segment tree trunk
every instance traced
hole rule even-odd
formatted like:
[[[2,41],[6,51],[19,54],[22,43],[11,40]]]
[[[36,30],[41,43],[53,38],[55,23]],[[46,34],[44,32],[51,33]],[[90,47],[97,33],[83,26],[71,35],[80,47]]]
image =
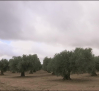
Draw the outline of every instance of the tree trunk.
[[[30,70],[29,74],[33,74],[33,70]]]
[[[33,72],[36,72],[35,68]]]
[[[12,71],[12,73],[15,73],[15,71]]]
[[[4,73],[2,69],[1,71],[1,75],[4,75]]]
[[[46,72],[50,73],[52,72],[48,71]]]
[[[70,71],[68,71],[68,73],[64,75],[63,80],[71,80],[70,75]]]
[[[25,72],[21,72],[21,76],[24,77],[25,76]]]
[[[94,71],[92,71],[91,76],[97,76],[96,72]]]
[[[54,71],[53,73],[52,71],[52,75],[55,75]]]

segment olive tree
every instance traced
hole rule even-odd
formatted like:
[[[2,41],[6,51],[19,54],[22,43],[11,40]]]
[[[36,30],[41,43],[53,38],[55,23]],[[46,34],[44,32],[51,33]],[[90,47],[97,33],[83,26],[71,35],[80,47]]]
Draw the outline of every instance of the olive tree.
[[[94,58],[96,71],[99,71],[99,56],[95,56]]]
[[[99,71],[99,56],[93,56],[93,60],[94,58],[93,63],[90,69],[89,68],[89,72],[91,73],[91,76],[97,76],[96,71]]]
[[[21,76],[25,76],[25,72],[29,70],[30,64],[27,58],[27,55],[24,55],[18,59],[20,60],[18,63],[17,67],[19,72],[21,72]]]
[[[21,76],[25,76],[25,72],[27,71],[31,71],[35,69],[35,70],[39,70],[37,69],[40,65],[40,61],[39,63],[38,61],[39,61],[37,57],[37,55],[28,55],[30,56],[26,55],[22,55],[24,56],[13,57],[13,58],[9,60],[9,64],[10,70],[14,71],[15,72],[16,71],[21,73]],[[39,65],[37,65],[38,63]],[[38,66],[38,67],[37,67],[37,66]]]
[[[32,73],[35,72],[41,69],[41,64],[39,59],[37,55],[38,54],[33,54],[35,55],[30,55],[28,56],[30,64],[30,74],[34,74]]]
[[[8,69],[8,60],[6,59],[1,59],[0,61],[0,65],[1,75],[4,75],[4,71],[5,73]]]
[[[60,75],[64,78],[62,79],[66,79],[69,80],[70,78],[70,73],[72,69],[71,67],[72,67],[70,63],[71,62],[72,52],[67,51],[63,51],[63,52],[55,54],[53,60],[52,59],[52,64],[53,64],[55,65],[51,67],[53,67],[53,72],[58,76]]]
[[[76,68],[75,71],[79,73],[83,73],[88,72],[88,69],[92,67],[93,65],[94,67],[93,61],[94,59],[93,58],[92,49],[90,48],[84,48],[86,49],[82,48],[77,48],[74,50],[74,54],[73,57],[74,55],[73,60],[75,60],[75,62],[76,66],[75,64]]]
[[[76,48],[76,49],[72,51],[68,51],[66,50],[59,53],[55,54],[50,64],[53,64],[53,66],[49,65],[52,67],[52,71],[58,76],[61,75],[63,77],[64,81],[65,79],[69,80],[71,79],[70,76],[71,71],[73,73],[78,73],[76,74],[88,72],[89,68],[93,66],[93,58],[92,49],[90,48],[84,48],[86,49],[80,48]]]
[[[50,72],[48,68],[48,64],[50,63],[51,59],[52,58],[45,57],[43,61],[43,67],[42,67],[44,71]]]
[[[10,65],[10,70],[20,72],[21,74],[21,76],[25,76],[25,72],[29,70],[29,64],[30,66],[28,59],[27,61],[27,57],[28,56],[24,55],[21,57],[22,56],[14,57],[11,59],[10,60],[9,67]]]
[[[18,64],[20,60],[18,59],[22,56],[15,57],[14,55],[10,60],[9,58],[9,70],[13,72],[12,73],[18,72],[19,71],[17,67]]]

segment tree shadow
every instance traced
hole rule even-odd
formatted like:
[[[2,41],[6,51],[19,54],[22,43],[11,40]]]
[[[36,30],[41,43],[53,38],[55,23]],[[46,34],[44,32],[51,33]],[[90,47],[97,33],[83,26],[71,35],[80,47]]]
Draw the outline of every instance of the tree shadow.
[[[48,74],[44,75],[34,75],[28,76],[28,75],[21,77],[23,76],[11,76],[7,78],[35,78],[46,77],[54,76],[51,74]]]
[[[8,77],[11,78],[34,78],[38,76],[11,76],[13,77]]]
[[[91,74],[89,74],[84,77],[97,77],[95,78],[99,77],[99,74],[96,75],[98,76],[91,76]]]
[[[46,80],[48,81],[52,82],[50,81],[55,82],[60,82],[71,83],[75,83],[73,84],[78,83],[78,84],[81,83],[91,82],[93,80],[88,78],[87,79],[79,78],[71,78],[71,80],[66,80],[60,79],[56,79]]]
[[[8,76],[8,74],[5,74],[1,75],[0,73],[0,76]]]

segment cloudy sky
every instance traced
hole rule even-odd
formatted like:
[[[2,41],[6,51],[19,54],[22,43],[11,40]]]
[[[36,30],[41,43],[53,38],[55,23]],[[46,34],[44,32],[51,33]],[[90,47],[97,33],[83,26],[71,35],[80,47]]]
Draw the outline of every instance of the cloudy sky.
[[[18,56],[24,54],[38,54],[38,58],[39,57],[41,62],[42,62],[45,56],[52,57],[56,53],[60,52],[64,50],[71,50],[77,47],[90,47],[92,48],[95,55],[99,55],[99,2],[97,1],[0,1],[0,59],[5,58],[9,59],[13,56]]]

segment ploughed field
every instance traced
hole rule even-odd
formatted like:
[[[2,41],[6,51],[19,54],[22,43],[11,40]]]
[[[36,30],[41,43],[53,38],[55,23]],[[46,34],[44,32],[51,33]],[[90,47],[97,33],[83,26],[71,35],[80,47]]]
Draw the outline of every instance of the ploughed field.
[[[8,71],[9,72],[6,72],[2,77],[0,74],[0,90],[74,90],[72,91],[77,90],[99,90],[99,74],[97,77],[93,77],[88,74],[82,74],[76,75],[78,74],[72,74],[71,77],[72,80],[65,80],[65,82],[61,76],[57,77],[57,76],[50,74],[52,73],[48,73],[45,71],[41,70],[39,71],[38,71],[32,74],[29,74],[29,72],[26,72],[26,76],[24,77],[20,77],[20,73],[12,73]]]

